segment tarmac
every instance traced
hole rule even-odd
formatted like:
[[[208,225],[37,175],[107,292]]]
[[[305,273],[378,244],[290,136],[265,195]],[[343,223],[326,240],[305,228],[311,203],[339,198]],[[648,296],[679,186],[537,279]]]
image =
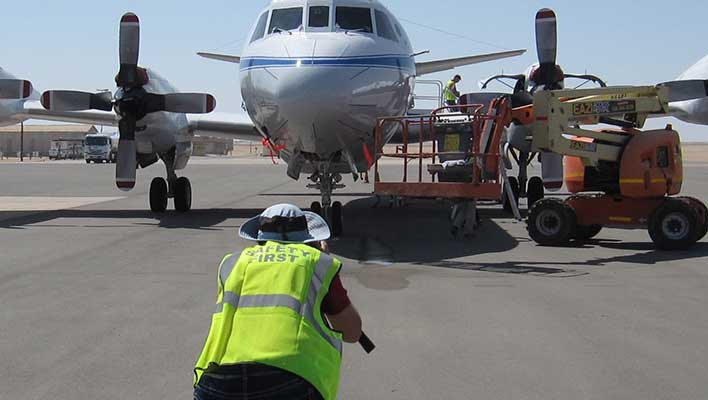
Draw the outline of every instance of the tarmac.
[[[448,209],[443,203],[414,201],[395,209],[384,202],[374,209],[373,186],[345,178],[348,185],[336,198],[345,204],[345,237],[331,242],[332,252],[344,262],[343,280],[377,349],[369,356],[357,345],[345,345],[339,399],[657,399],[706,400],[708,393],[708,243],[705,239],[688,252],[656,252],[646,231],[604,229],[595,241],[569,248],[544,248],[529,240],[524,223],[515,221],[494,204],[483,206],[483,226],[473,238],[454,238],[449,234]],[[193,365],[205,340],[215,299],[217,265],[224,253],[240,251],[250,244],[237,238],[237,229],[245,220],[273,203],[290,202],[305,208],[319,197],[285,175],[285,165],[273,166],[268,159],[197,158],[186,170],[194,189],[192,213],[155,215],[147,211],[149,179],[165,174],[160,164],[139,172],[136,190],[126,193],[115,190],[113,166],[78,162],[2,163],[0,171],[0,399],[191,399]],[[708,162],[687,163],[684,193],[708,201]]]

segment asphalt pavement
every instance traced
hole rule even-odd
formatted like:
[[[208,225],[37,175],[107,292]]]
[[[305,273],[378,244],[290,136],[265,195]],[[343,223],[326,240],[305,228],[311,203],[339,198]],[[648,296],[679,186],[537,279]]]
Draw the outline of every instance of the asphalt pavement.
[[[646,231],[605,229],[593,241],[569,248],[544,248],[529,240],[524,223],[514,221],[493,204],[482,207],[483,225],[473,238],[454,238],[449,234],[448,209],[444,203],[415,201],[394,209],[370,196],[372,186],[344,177],[349,186],[336,197],[345,204],[345,237],[331,242],[333,253],[344,261],[343,280],[377,349],[368,356],[356,345],[345,346],[340,399],[657,399],[706,400],[708,393],[708,243],[705,239],[688,252],[655,251]],[[139,171],[137,188],[128,194],[115,190],[113,166],[69,162],[0,165],[0,399],[191,399],[192,369],[205,339],[215,299],[217,265],[224,253],[240,251],[250,244],[236,237],[239,225],[273,203],[290,202],[305,208],[318,197],[299,183],[286,178],[284,165],[271,165],[270,160],[218,159],[197,159],[185,170],[193,185],[194,210],[188,214],[167,213],[158,216],[148,212],[148,187],[151,178],[165,173],[159,165]],[[708,164],[687,164],[685,193],[708,201]]]

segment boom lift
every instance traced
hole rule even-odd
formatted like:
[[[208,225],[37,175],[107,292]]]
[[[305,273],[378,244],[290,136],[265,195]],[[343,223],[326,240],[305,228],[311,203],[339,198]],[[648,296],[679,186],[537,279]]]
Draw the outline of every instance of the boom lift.
[[[594,89],[537,91],[534,95],[534,105],[513,109],[512,119],[533,127],[532,150],[550,152],[565,156],[564,173],[566,186],[573,195],[564,200],[549,198],[541,200],[534,204],[528,215],[528,231],[532,239],[541,245],[562,246],[573,240],[587,240],[598,234],[604,226],[632,229],[646,228],[656,246],[661,249],[686,249],[705,236],[708,229],[708,210],[700,200],[689,197],[678,197],[683,183],[683,172],[679,134],[668,124],[665,129],[640,131],[649,115],[667,114],[669,99],[675,99],[674,87],[660,85],[641,87],[611,87]],[[610,124],[614,127],[588,130],[584,125]]]

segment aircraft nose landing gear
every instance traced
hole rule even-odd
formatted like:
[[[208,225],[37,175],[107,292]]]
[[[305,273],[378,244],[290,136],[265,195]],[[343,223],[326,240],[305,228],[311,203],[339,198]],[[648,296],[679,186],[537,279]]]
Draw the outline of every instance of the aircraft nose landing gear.
[[[308,188],[316,189],[320,191],[322,198],[322,202],[313,202],[310,207],[311,211],[316,213],[324,218],[329,225],[333,237],[340,237],[343,233],[343,215],[342,204],[336,200],[333,204],[331,201],[332,192],[336,189],[344,188],[346,186],[340,183],[342,178],[340,174],[324,173],[320,172],[312,175],[308,178],[314,183],[308,185]]]

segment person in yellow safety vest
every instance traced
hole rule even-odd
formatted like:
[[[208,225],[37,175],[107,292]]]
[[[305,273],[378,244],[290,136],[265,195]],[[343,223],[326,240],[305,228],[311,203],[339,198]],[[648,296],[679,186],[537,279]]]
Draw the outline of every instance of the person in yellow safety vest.
[[[259,243],[244,250],[239,256],[227,254],[219,265],[217,303],[206,342],[194,370],[194,400],[254,399],[310,399],[331,400],[336,398],[341,364],[342,341],[356,343],[362,335],[361,318],[349,299],[339,277],[340,261],[326,253],[326,241],[331,236],[327,223],[318,215],[288,204],[281,204],[270,207],[241,226],[240,237]]]
[[[462,79],[460,75],[455,75],[446,85],[444,91],[445,105],[457,105],[457,101],[460,96],[460,94],[456,86]]]

